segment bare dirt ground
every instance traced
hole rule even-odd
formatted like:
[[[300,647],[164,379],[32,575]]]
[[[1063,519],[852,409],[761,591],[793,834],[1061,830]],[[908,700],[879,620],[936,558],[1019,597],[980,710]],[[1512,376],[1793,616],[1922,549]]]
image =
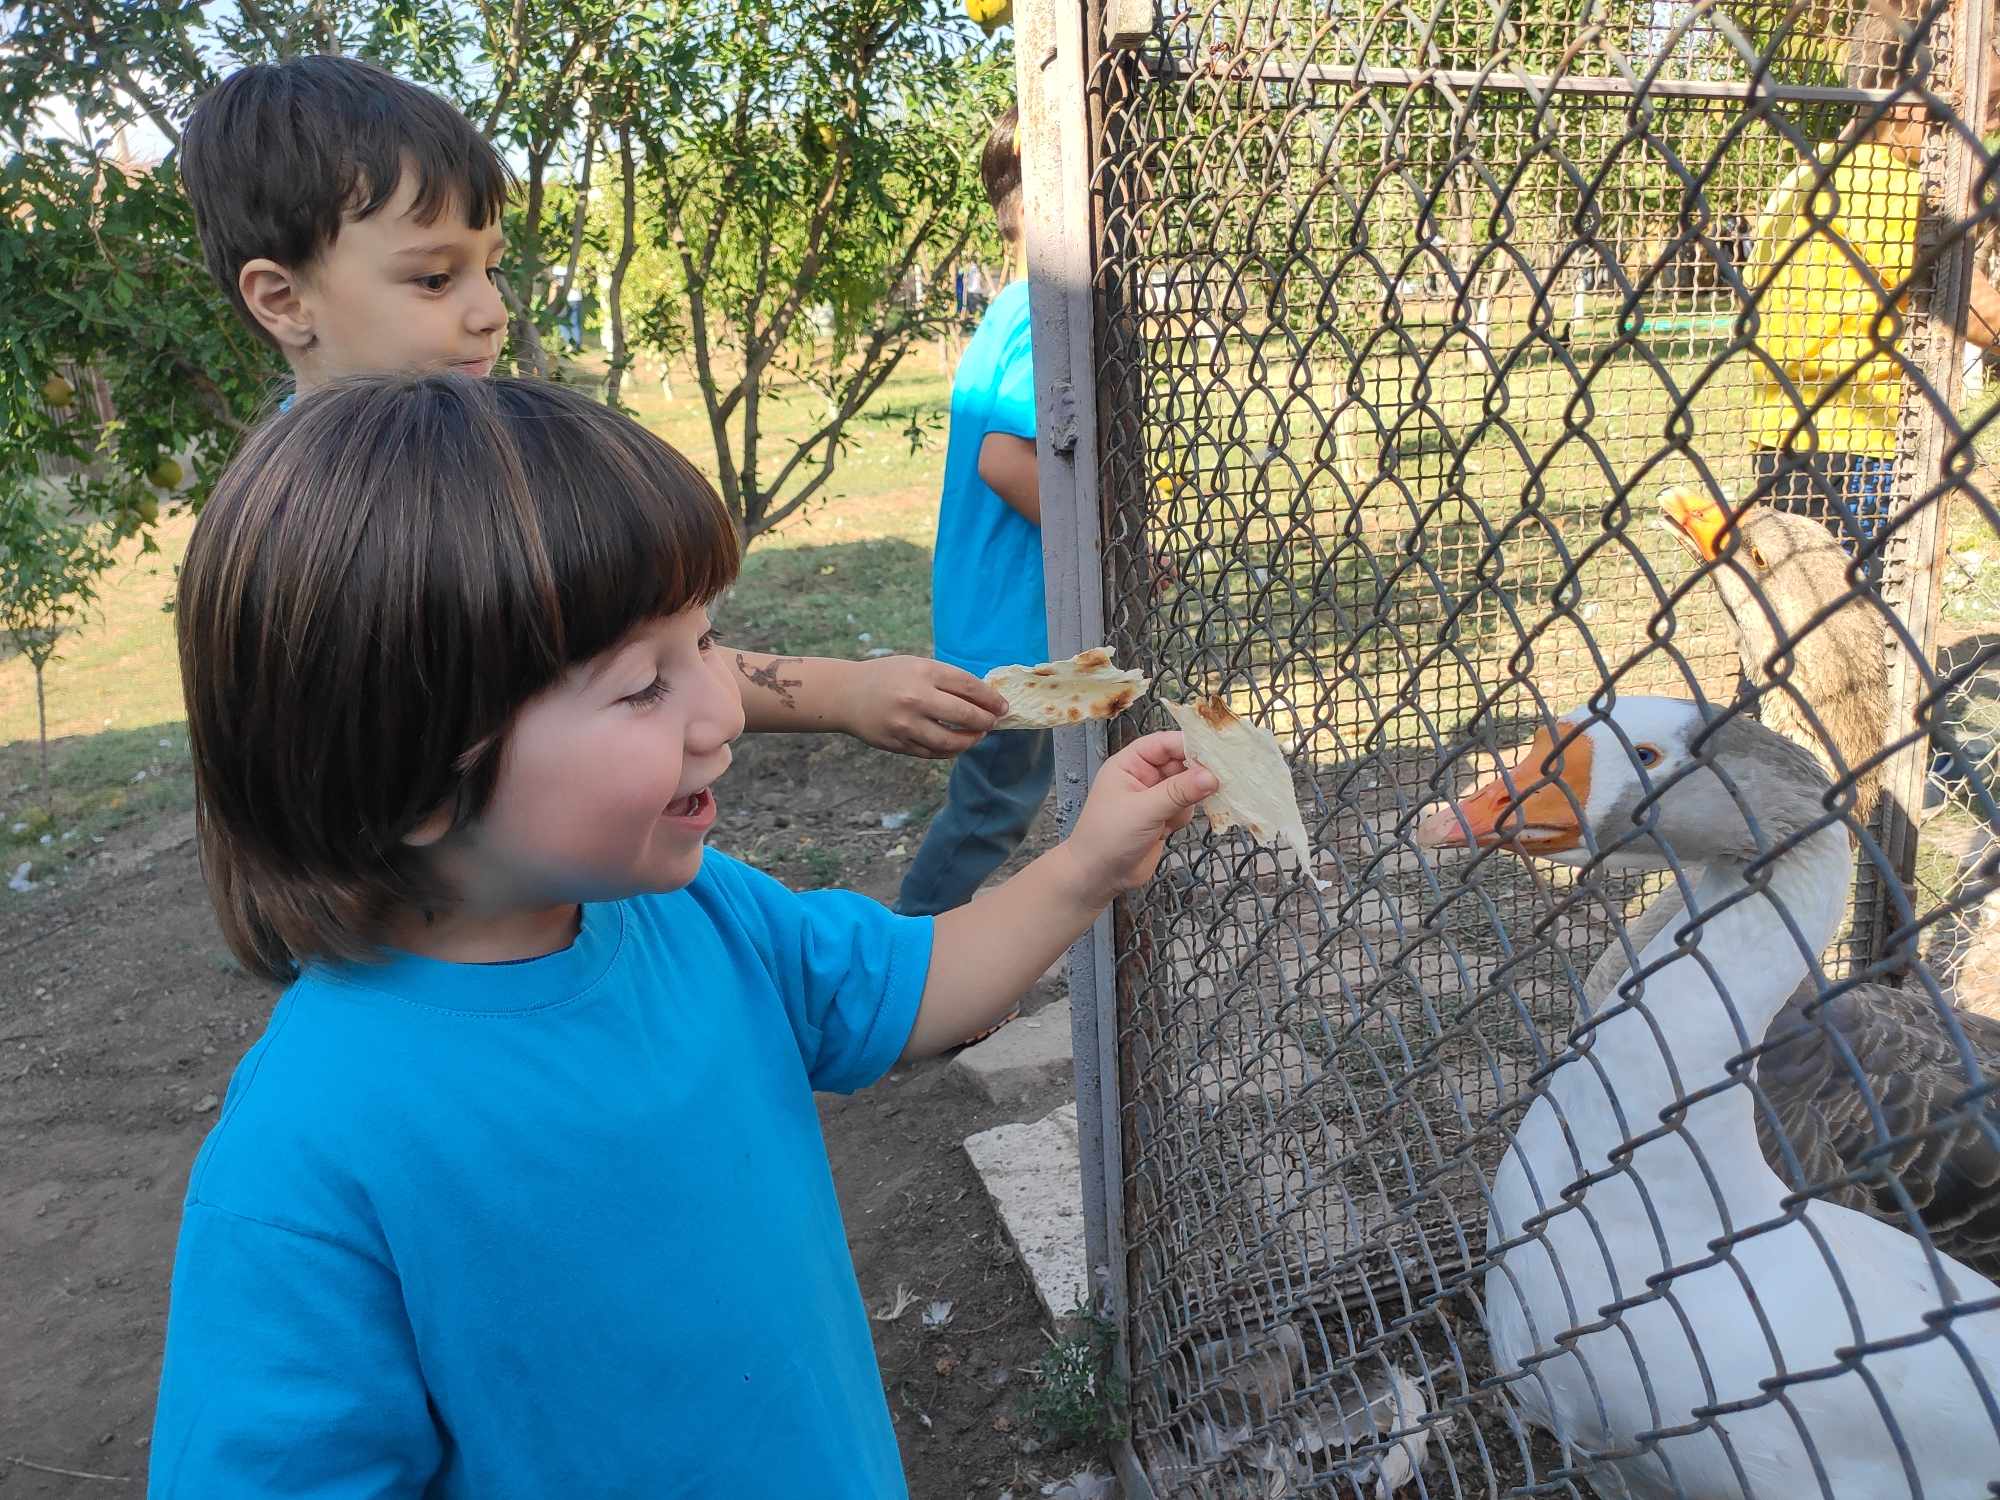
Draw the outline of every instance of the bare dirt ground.
[[[0,1373],[0,1500],[141,1494],[174,1240],[186,1173],[236,1060],[259,1033],[276,993],[237,970],[215,931],[196,866],[188,814],[125,831],[71,879],[0,919]],[[872,1326],[914,1497],[1026,1495],[1079,1467],[1089,1454],[1040,1444],[1021,1407],[1045,1340],[1033,1293],[959,1144],[966,1135],[1025,1113],[987,1105],[938,1062],[901,1070],[860,1096],[822,1099],[821,1114],[863,1293],[872,1311],[886,1309],[903,1286],[918,1299],[899,1317]],[[756,860],[795,885],[840,883],[888,899],[944,784],[942,769],[815,737],[748,743],[724,790],[718,846]],[[921,1309],[935,1298],[952,1302],[949,1322],[927,1329]],[[907,828],[883,829],[883,814],[913,813]],[[1045,985],[1029,1009],[1054,997]]]

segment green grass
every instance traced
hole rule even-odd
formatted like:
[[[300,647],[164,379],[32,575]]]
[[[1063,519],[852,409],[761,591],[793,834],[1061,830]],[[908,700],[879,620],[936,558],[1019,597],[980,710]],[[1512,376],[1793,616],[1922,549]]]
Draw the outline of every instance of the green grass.
[[[27,899],[5,890],[4,879],[26,860],[37,881],[127,825],[188,809],[192,795],[172,617],[165,610],[194,520],[174,514],[158,528],[159,553],[142,556],[131,546],[103,583],[98,609],[66,640],[46,676],[54,809],[47,807],[40,782],[33,673],[25,659],[0,649],[0,903]],[[760,649],[858,659],[879,648],[916,652],[929,650],[929,571],[949,388],[934,349],[919,349],[851,425],[852,439],[823,498],[752,544],[741,580],[717,611],[725,641]],[[713,477],[714,457],[699,392],[682,378],[674,402],[663,401],[653,381],[627,389],[640,416]],[[764,404],[767,462],[814,420],[816,400],[795,388]],[[914,454],[906,431],[915,417],[930,433]]]
[[[828,485],[807,505],[751,544],[741,581],[717,611],[717,624],[729,643],[792,654],[857,658],[879,649],[924,653],[930,649],[929,574],[950,387],[936,347],[915,349],[846,429],[843,451]],[[674,400],[664,399],[656,373],[628,378],[622,394],[639,418],[713,477],[717,471],[714,442],[699,388],[684,370],[675,370]],[[811,432],[823,414],[818,394],[801,385],[781,383],[760,409],[760,470],[774,473],[794,443]]]
[[[27,661],[0,644],[0,866],[1,877],[30,861],[35,881],[126,825],[190,806],[191,783],[171,617],[162,610],[192,527],[191,518],[177,515],[162,522],[158,554],[140,554],[135,544],[126,548],[117,568],[104,578],[96,611],[64,640],[46,674],[52,799],[42,791],[33,673]],[[0,886],[0,900],[19,899]]]

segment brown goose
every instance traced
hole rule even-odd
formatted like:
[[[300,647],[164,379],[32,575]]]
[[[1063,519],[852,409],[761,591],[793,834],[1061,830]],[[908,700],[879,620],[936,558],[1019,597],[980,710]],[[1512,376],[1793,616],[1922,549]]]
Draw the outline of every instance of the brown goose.
[[[1658,498],[1663,521],[1707,572],[1732,622],[1745,681],[1768,686],[1758,699],[1760,721],[1812,753],[1836,782],[1853,773],[1853,816],[1859,824],[1870,819],[1879,796],[1879,767],[1856,773],[1880,748],[1888,715],[1888,686],[1879,613],[1869,598],[1853,593],[1847,580],[1848,556],[1824,525],[1756,503],[1739,510],[1731,529],[1729,512],[1705,493],[1675,485]],[[1595,963],[1584,985],[1592,1003],[1604,1000],[1625,967],[1626,946],[1614,942]],[[1682,912],[1677,902],[1658,901],[1627,928],[1633,954]],[[1782,685],[1766,667],[1778,656],[1780,639],[1790,643]],[[1725,546],[1730,560],[1716,565]],[[1823,620],[1821,614],[1843,599]]]
[[[1940,1105],[1963,1092],[1965,1073],[1949,1030],[1925,988],[1861,984],[1811,1009],[1817,992],[1809,980],[1795,991],[1771,1024],[1770,1039],[1791,1038],[1761,1054],[1756,1073],[1776,1115],[1759,1112],[1756,1130],[1764,1158],[1781,1177],[1789,1176],[1777,1130],[1781,1126],[1804,1170],[1794,1188],[1861,1172],[1884,1141],[1897,1142],[1885,1161],[1941,1250],[1990,1277],[2000,1278],[2000,1148],[1970,1123],[1936,1137],[1924,1135]],[[1812,753],[1835,779],[1863,764],[1880,749],[1889,712],[1879,613],[1865,597],[1851,598],[1810,629],[1806,626],[1850,592],[1847,555],[1820,523],[1754,503],[1737,514],[1731,548],[1728,513],[1707,496],[1676,487],[1659,498],[1664,519],[1701,564],[1713,564],[1726,549],[1729,557],[1708,573],[1734,623],[1745,678],[1764,683],[1781,639],[1791,642],[1789,684],[1761,695],[1763,722]],[[1683,903],[1672,889],[1655,899],[1599,957],[1584,986],[1593,1011],[1611,995],[1635,953],[1686,916]],[[1825,1199],[1896,1223],[1905,1221],[1895,1190],[1879,1179],[1824,1191]],[[2000,1022],[1953,1006],[1952,1011],[1985,1077],[2000,1077]],[[1876,1098],[1887,1134],[1878,1134],[1865,1095],[1855,1087],[1846,1052],[1865,1074],[1892,1081]],[[1871,769],[1854,778],[1855,818],[1865,822],[1879,795],[1879,778]],[[1987,1114],[2000,1129],[2000,1100]]]
[[[1745,681],[1765,688],[1758,700],[1759,721],[1812,752],[1836,782],[1852,773],[1855,821],[1866,824],[1879,797],[1879,766],[1856,772],[1881,750],[1890,710],[1882,610],[1869,591],[1855,589],[1847,576],[1851,560],[1826,527],[1813,519],[1754,502],[1736,513],[1731,546],[1730,513],[1708,495],[1682,486],[1663,491],[1659,503],[1665,523],[1703,565],[1734,626]],[[1786,670],[1772,670],[1784,642]]]

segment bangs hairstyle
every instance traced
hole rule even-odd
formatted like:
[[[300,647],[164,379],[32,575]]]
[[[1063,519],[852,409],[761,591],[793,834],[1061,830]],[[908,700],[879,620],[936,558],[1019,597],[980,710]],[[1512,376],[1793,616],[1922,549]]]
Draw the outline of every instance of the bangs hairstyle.
[[[226,941],[250,972],[283,982],[309,959],[373,957],[396,914],[440,903],[405,835],[441,807],[459,828],[487,807],[513,715],[566,670],[619,644],[635,627],[714,600],[738,572],[737,534],[713,487],[680,454],[632,420],[582,395],[543,382],[433,375],[362,379],[325,387],[255,431],[219,481],[196,526],[181,574],[176,614],[205,875]]]
[[[995,214],[1002,241],[1011,246],[1018,241],[1022,232],[1022,176],[1018,140],[1018,108],[1010,105],[994,122],[981,157],[980,172],[987,198]]]
[[[454,209],[466,214],[468,227],[482,230],[499,218],[513,185],[512,174],[492,144],[448,100],[351,57],[311,56],[241,69],[201,99],[182,134],[178,158],[208,268],[246,325],[276,347],[244,303],[237,281],[246,262],[264,257],[293,270],[307,267],[336,240],[344,217],[367,218],[395,196],[406,171],[416,178],[415,216],[427,226]]]

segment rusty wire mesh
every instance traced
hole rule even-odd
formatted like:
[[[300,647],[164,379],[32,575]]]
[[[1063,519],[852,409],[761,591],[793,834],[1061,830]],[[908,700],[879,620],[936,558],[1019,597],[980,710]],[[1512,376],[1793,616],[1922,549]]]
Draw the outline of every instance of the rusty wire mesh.
[[[2000,1064],[2000,898],[1992,897],[2000,741],[2000,541],[1981,462],[1994,389],[1950,323],[1996,212],[1975,87],[1991,18],[1957,8],[1556,0],[1218,0],[1162,10],[1141,45],[1097,54],[1090,77],[1105,638],[1174,701],[1211,693],[1273,731],[1289,756],[1325,890],[1234,834],[1175,841],[1154,885],[1119,904],[1114,985],[1132,1451],[1161,1495],[1391,1494],[1882,1495],[2000,1494],[2000,1291],[2000,1136],[1985,1119],[1987,1058]],[[1585,852],[1565,863],[1419,847],[1422,810],[1482,782],[1545,790],[1587,738],[1602,780],[1623,766],[1652,839],[1643,859],[1564,782]],[[1784,860],[1830,862],[1848,902],[1812,937],[1753,863],[1752,898],[1705,908],[1700,837],[1670,838],[1704,774],[1735,788],[1717,816]],[[1786,821],[1729,756],[1773,757],[1754,716],[1827,768],[1813,802],[1849,854]],[[1655,788],[1619,707],[1651,694],[1706,704],[1688,760]],[[1833,488],[1881,506],[1822,516],[1789,573],[1761,516],[1785,494],[1811,506]],[[1713,1035],[1676,1053],[1666,1000],[1737,963],[1702,996]],[[1776,975],[1795,954],[1811,985],[1789,1011],[1744,976],[1746,937]],[[1673,487],[1726,521],[1706,556],[1656,498]],[[1848,388],[1871,390],[1888,435],[1851,470],[1812,456],[1866,448]],[[1915,1277],[1926,1314],[1891,1328],[1879,1285]],[[1701,920],[1654,941],[1639,915],[1693,899]],[[1857,1251],[1840,1236],[1872,1214],[1896,1227]],[[1117,734],[1166,726],[1150,698]],[[1631,1062],[1635,1031],[1666,1068]]]

